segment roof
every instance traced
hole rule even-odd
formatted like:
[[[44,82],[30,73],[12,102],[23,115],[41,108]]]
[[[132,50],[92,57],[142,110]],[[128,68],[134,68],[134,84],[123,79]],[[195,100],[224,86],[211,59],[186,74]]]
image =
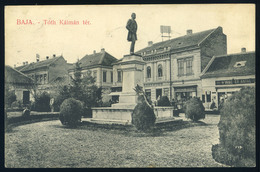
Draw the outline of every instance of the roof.
[[[105,51],[100,51],[102,52],[92,54],[90,55],[86,55],[81,59],[78,61],[81,63],[81,67],[88,67],[97,65],[110,66],[112,67],[112,63],[116,61],[117,61],[117,59]]]
[[[32,84],[33,82],[33,80],[32,79],[28,77],[24,74],[9,66],[5,66],[5,83],[20,84]]]
[[[225,55],[217,56],[213,57],[203,72],[201,78],[223,77],[234,76],[236,76],[255,75],[255,52],[245,52],[247,53],[242,53]]]
[[[58,56],[56,57],[55,57],[45,60],[37,62],[34,62],[24,66],[25,67],[21,66],[18,67],[14,69],[16,69],[22,72],[27,71],[34,69],[35,69],[48,66],[58,59],[60,58],[64,58],[62,56]]]
[[[221,29],[222,31],[222,27],[218,27],[218,28],[208,30],[200,32],[194,33],[187,35],[175,38],[165,41],[159,42],[140,50],[135,53],[140,54],[143,52],[148,52],[152,50],[157,50],[166,47],[170,47],[170,49],[178,50],[179,49],[185,49],[185,48],[197,46],[197,47],[211,34],[218,29]]]

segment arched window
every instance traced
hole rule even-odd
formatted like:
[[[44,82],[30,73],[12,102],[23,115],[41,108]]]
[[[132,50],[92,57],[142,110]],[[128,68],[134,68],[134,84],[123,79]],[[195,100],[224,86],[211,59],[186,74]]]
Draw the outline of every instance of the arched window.
[[[162,77],[163,75],[162,69],[162,65],[160,63],[158,66],[158,77]]]
[[[147,68],[147,78],[151,78],[151,67],[149,65]]]

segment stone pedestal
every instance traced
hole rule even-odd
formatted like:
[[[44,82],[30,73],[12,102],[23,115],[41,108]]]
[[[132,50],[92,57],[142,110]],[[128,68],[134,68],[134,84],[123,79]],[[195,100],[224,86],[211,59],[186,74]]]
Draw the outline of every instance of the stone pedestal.
[[[143,71],[145,62],[143,60],[141,56],[137,55],[125,55],[123,59],[119,64],[120,65],[123,72],[122,91],[119,98],[119,103],[115,104],[112,105],[112,107],[108,107],[92,108],[93,117],[92,120],[109,121],[125,122],[126,124],[130,124],[132,119],[132,114],[135,107],[137,103],[137,99],[138,97],[134,89],[135,88],[137,84],[143,87]]]
[[[137,96],[135,91],[134,90],[137,84],[143,87],[143,79],[144,81],[143,75],[143,71],[145,62],[143,60],[141,56],[137,55],[125,55],[123,59],[119,64],[120,65],[123,72],[122,92],[120,95],[119,99],[119,103],[111,105],[113,106],[111,107],[117,107],[134,108],[137,103]]]

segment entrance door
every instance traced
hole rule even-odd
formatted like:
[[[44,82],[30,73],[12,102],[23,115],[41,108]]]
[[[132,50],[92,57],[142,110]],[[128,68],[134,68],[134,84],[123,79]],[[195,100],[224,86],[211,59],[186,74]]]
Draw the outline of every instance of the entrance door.
[[[156,89],[156,98],[157,100],[158,96],[162,97],[162,89]]]
[[[30,92],[28,91],[23,91],[23,104],[29,104],[30,99],[29,94],[30,96]]]

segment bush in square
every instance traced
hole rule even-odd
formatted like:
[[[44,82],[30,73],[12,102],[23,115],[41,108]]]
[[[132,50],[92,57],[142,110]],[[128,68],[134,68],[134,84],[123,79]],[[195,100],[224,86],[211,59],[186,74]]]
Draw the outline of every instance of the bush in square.
[[[238,92],[234,93],[232,96],[228,98],[223,107],[220,111],[220,121],[218,125],[220,138],[220,144],[218,145],[218,149],[212,147],[212,155],[215,160],[222,163],[235,166],[254,166],[256,157],[255,153],[256,149],[255,140],[255,88],[243,88]],[[230,158],[223,159],[223,154],[228,154]],[[234,160],[230,161],[231,157]],[[224,150],[226,151],[219,151]]]
[[[153,128],[156,118],[152,107],[149,103],[143,90],[142,89],[138,84],[136,88],[137,89],[135,89],[138,95],[138,103],[135,107],[132,116],[132,123],[136,128],[138,130],[144,131],[148,131]]]
[[[158,100],[157,105],[160,106],[170,106],[171,105],[168,97],[167,96],[163,96]]]
[[[190,99],[185,103],[184,111],[185,113],[185,117],[190,119],[194,121],[198,121],[198,120],[206,118],[205,117],[205,109],[203,105],[201,100],[199,98],[195,97],[194,97]]]
[[[50,112],[51,108],[50,110],[50,97],[49,93],[48,93],[44,91],[43,93],[37,95],[35,99],[35,101],[32,106],[32,109],[39,112]]]
[[[83,110],[83,106],[82,102],[73,98],[69,98],[69,99],[64,100],[60,107],[60,114],[59,118],[62,124],[64,125],[73,126],[77,126],[81,121],[82,114]]]

